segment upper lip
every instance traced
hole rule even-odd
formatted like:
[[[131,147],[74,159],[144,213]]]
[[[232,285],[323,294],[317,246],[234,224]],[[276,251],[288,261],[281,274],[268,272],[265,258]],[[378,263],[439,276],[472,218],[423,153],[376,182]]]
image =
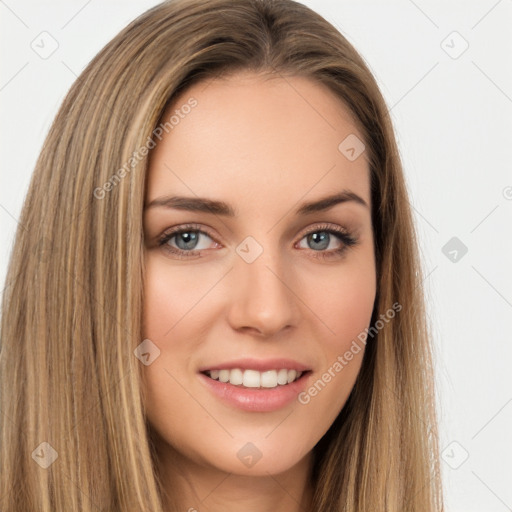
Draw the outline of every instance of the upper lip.
[[[266,359],[254,359],[244,358],[204,366],[199,368],[199,372],[203,372],[211,370],[233,369],[238,368],[246,370],[247,369],[257,370],[261,372],[271,370],[288,369],[292,369],[303,372],[311,369],[311,367],[291,359],[284,358]]]

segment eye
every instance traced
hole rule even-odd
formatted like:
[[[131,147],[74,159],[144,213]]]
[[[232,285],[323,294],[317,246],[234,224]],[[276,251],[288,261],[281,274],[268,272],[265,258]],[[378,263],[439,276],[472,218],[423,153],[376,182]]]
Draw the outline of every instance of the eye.
[[[209,238],[205,233],[198,231],[182,231],[175,234],[168,240],[168,244],[171,239],[175,239],[175,243],[178,249],[183,250],[204,249],[207,247],[200,247],[200,243],[201,239],[206,237]]]
[[[342,255],[348,248],[357,244],[357,239],[344,229],[338,226],[326,225],[317,226],[307,232],[298,244],[301,249],[311,249],[313,252],[312,257],[328,258]],[[305,242],[306,247],[303,246]]]
[[[201,251],[209,248],[213,239],[208,233],[203,230],[199,229],[197,225],[185,225],[164,234],[158,243],[167,251],[178,257],[186,257],[197,256]]]
[[[201,256],[202,251],[220,246],[202,226],[194,224],[190,224],[177,227],[164,233],[158,242],[159,246],[174,258],[183,259]],[[305,233],[296,246],[301,250],[308,249],[311,256],[317,258],[326,258],[340,257],[348,248],[357,244],[357,239],[346,230],[339,226],[326,224],[314,227]]]

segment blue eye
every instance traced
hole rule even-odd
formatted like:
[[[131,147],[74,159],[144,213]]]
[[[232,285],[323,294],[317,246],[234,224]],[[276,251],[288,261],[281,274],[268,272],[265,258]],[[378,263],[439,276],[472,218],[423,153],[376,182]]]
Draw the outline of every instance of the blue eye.
[[[316,251],[324,250],[328,248],[332,240],[332,232],[326,231],[316,231],[310,234],[303,238],[308,242],[310,248]],[[339,236],[338,239],[339,242]]]
[[[200,231],[194,231],[190,230],[188,231],[181,231],[173,235],[169,240],[175,239],[175,243],[178,249],[187,251],[197,249],[198,243],[204,236],[210,238],[206,234]],[[200,250],[205,248],[199,248]]]
[[[208,249],[208,243],[206,243],[204,247],[198,247],[199,242],[204,238],[212,240],[208,233],[199,229],[197,225],[185,225],[163,235],[158,244],[163,247],[168,252],[179,257],[189,257],[198,255],[203,250]]]
[[[328,225],[317,226],[304,234],[298,244],[300,249],[310,249],[311,256],[317,258],[327,258],[340,257],[348,248],[357,244],[357,239],[353,237],[350,233],[341,227]],[[211,248],[213,242],[214,246],[219,246],[208,233],[200,228],[201,226],[193,224],[178,227],[170,232],[164,234],[158,244],[174,258],[184,259],[201,256],[201,251]],[[306,241],[307,247],[301,244],[304,239]],[[335,247],[330,247],[333,243]]]
[[[312,257],[328,258],[341,256],[348,248],[357,244],[357,240],[347,231],[342,228],[335,226],[324,225],[322,226],[317,226],[305,234],[301,241],[305,240],[312,252]],[[333,240],[338,242],[338,247],[333,247],[327,251]]]

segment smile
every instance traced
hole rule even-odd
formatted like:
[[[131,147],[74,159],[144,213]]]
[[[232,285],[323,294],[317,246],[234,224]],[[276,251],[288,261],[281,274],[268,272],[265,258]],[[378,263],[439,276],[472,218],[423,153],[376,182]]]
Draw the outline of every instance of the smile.
[[[223,404],[229,407],[250,412],[272,412],[291,405],[296,401],[298,394],[304,391],[313,374],[313,369],[310,365],[288,358],[259,359],[255,358],[240,358],[229,361],[210,362],[198,368],[198,375],[201,382],[212,396],[217,398]]]
[[[288,369],[284,368],[265,371],[261,371],[250,369],[233,368],[233,369],[208,370],[203,373],[208,377],[219,382],[249,388],[275,388],[279,386],[284,386],[293,383],[302,376],[303,372],[292,369]]]

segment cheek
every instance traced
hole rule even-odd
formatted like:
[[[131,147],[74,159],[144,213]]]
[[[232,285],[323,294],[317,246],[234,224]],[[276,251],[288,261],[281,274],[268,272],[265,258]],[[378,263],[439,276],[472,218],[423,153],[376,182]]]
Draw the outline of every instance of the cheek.
[[[306,392],[298,401],[307,408],[313,417],[323,417],[327,426],[334,420],[349,396],[361,367],[365,349],[364,338],[360,333],[365,333],[370,324],[376,295],[376,270],[372,254],[368,251],[364,256],[350,261],[345,266],[333,267],[329,275],[309,275],[304,282],[304,290],[309,290],[307,302],[326,328],[319,327],[324,334],[318,338],[318,349],[322,354],[322,364]]]
[[[303,281],[303,293],[311,310],[316,313],[320,322],[327,328],[321,330],[326,334],[322,337],[324,347],[330,357],[345,352],[355,338],[368,327],[373,310],[376,293],[376,276],[374,264],[372,257],[368,257],[339,267],[335,267],[328,273],[312,275],[308,273]]]
[[[344,344],[348,343],[359,335],[368,325],[371,319],[374,304],[376,288],[374,274],[370,271],[361,275],[355,273],[351,275],[344,275],[338,283],[332,284],[329,295],[330,299],[328,304],[325,304],[332,325],[332,329],[336,334],[336,338],[343,341]]]
[[[223,273],[204,269],[191,270],[179,265],[172,265],[156,255],[149,255],[146,260],[146,265],[142,322],[143,336],[162,343],[172,338],[179,339],[178,332],[180,337],[186,336],[189,331],[191,338],[194,326],[200,326],[208,319],[203,319],[198,315],[204,315],[204,308],[200,307],[205,296]]]
[[[314,445],[325,433],[342,410],[354,386],[361,367],[365,349],[364,343],[358,340],[358,336],[368,327],[371,320],[375,296],[375,279],[372,268],[361,275],[356,273],[339,276],[337,280],[333,279],[330,285],[325,287],[322,299],[318,299],[312,308],[322,312],[322,319],[332,332],[322,330],[327,333],[318,340],[318,349],[322,354],[322,364],[309,381],[306,389],[297,396],[298,412],[294,418],[302,418],[306,425],[310,418],[316,418],[310,432],[309,442]]]
[[[178,450],[180,442],[186,453],[194,443],[195,429],[206,430],[211,429],[211,422],[205,412],[192,400],[186,391],[188,384],[186,378],[191,354],[201,338],[198,331],[205,321],[197,316],[202,308],[193,308],[208,289],[204,283],[208,281],[208,276],[200,276],[193,272],[185,271],[178,265],[171,265],[157,256],[147,255],[146,262],[142,324],[142,335],[156,344],[160,351],[158,356],[150,365],[143,367],[143,380],[146,393],[145,400],[145,407],[148,420],[157,433],[170,445]],[[183,417],[194,418],[194,428],[184,427]]]
[[[179,272],[171,272],[163,267],[155,258],[149,257],[146,261],[146,270],[144,290],[143,321],[142,321],[144,337],[154,340],[161,340],[183,314],[182,310],[183,306],[183,293],[187,290],[182,287]],[[176,288],[180,290],[180,293],[175,293]]]

